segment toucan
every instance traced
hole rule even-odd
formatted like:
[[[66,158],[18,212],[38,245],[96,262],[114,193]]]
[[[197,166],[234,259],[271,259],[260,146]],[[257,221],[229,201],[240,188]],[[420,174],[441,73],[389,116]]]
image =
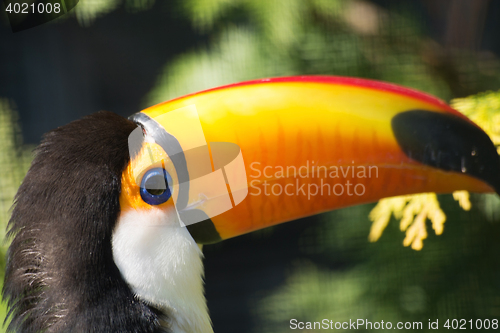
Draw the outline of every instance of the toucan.
[[[496,148],[487,135],[474,123],[439,99],[417,91],[392,84],[363,79],[326,76],[301,76],[265,79],[233,84],[196,93],[155,105],[126,119],[113,113],[101,111],[48,132],[37,149],[31,166],[15,197],[8,234],[12,241],[8,250],[3,295],[9,306],[9,330],[15,332],[141,332],[202,333],[213,332],[204,295],[201,244],[210,244],[280,223],[343,207],[372,202],[385,197],[424,192],[448,193],[457,190],[487,193],[500,192],[500,161]]]

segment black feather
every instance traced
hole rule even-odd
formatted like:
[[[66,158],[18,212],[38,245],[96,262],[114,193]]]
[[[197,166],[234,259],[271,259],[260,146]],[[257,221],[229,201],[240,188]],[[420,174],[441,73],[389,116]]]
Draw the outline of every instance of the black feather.
[[[137,127],[133,122],[109,112],[99,112],[47,133],[41,145],[36,149],[33,163],[17,193],[9,225],[9,236],[13,239],[8,254],[3,296],[8,301],[10,308],[10,332],[163,332],[160,323],[164,318],[162,312],[136,299],[112,259],[111,236],[120,210],[119,197],[121,186],[121,174],[129,160],[128,135]]]

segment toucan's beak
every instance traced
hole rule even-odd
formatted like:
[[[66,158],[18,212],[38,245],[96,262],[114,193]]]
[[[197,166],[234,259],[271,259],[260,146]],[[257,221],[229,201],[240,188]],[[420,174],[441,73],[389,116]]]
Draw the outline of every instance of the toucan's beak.
[[[178,186],[177,205],[180,211],[204,221],[187,226],[196,240],[202,243],[214,242],[294,219],[351,205],[372,202],[384,197],[423,192],[447,193],[457,190],[466,190],[474,192],[500,192],[500,161],[495,148],[488,136],[476,125],[440,100],[425,94],[390,84],[366,80],[332,77],[293,77],[253,81],[214,89],[180,98],[151,107],[134,116],[152,122],[169,137],[164,146],[179,155],[179,150],[187,151],[198,145],[192,141],[203,140],[191,125],[184,126],[164,116],[176,110],[188,110],[197,113],[206,142],[212,171],[225,167],[214,162],[212,143],[229,143],[235,147],[233,166],[242,166],[243,173],[226,169],[223,177],[225,184],[221,190],[229,192],[231,209],[216,211],[221,202],[212,205],[204,197],[203,186],[216,187],[214,178],[189,187]],[[181,158],[171,158],[177,175],[187,180],[197,164],[194,158],[181,154]],[[184,193],[196,190],[196,194]]]

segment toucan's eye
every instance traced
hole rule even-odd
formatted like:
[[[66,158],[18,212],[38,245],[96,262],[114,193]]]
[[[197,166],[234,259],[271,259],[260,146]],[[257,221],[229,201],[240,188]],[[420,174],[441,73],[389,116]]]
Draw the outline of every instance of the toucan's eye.
[[[142,179],[140,187],[140,194],[143,200],[147,203],[151,205],[159,205],[169,200],[171,196],[171,191],[172,179],[168,172],[162,168],[156,168],[150,170],[146,172]]]

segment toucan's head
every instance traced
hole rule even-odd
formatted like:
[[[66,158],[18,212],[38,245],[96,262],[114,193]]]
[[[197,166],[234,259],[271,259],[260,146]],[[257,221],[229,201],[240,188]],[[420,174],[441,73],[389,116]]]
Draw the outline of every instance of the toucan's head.
[[[253,81],[210,90],[157,105],[126,119],[108,112],[100,112],[49,132],[37,150],[31,167],[17,194],[10,224],[11,246],[9,250],[4,292],[11,308],[11,329],[17,331],[84,332],[212,332],[203,295],[201,251],[197,245],[215,242],[276,224],[325,211],[376,200],[383,197],[422,192],[446,193],[456,190],[491,192],[500,191],[500,161],[495,148],[486,134],[468,119],[433,97],[393,85],[372,81],[333,77],[295,77]]]

